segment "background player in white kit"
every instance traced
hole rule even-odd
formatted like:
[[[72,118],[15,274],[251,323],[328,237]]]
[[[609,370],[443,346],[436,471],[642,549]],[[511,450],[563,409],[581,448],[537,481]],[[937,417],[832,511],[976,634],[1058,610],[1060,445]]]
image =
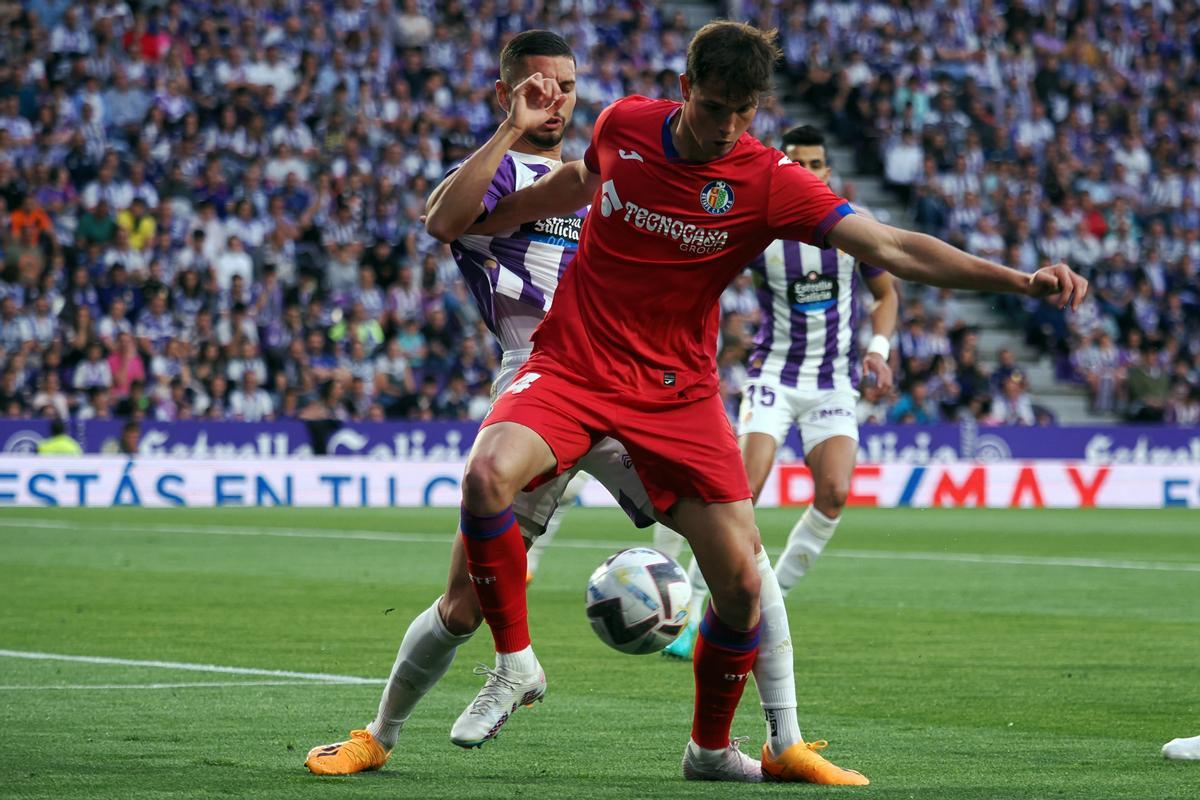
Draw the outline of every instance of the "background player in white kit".
[[[427,228],[438,238],[452,243],[452,250],[480,312],[504,349],[501,370],[493,384],[493,397],[505,390],[530,354],[530,336],[549,308],[561,275],[576,251],[585,208],[570,216],[540,220],[490,235],[466,235],[467,228],[493,211],[500,198],[529,185],[561,163],[561,142],[575,103],[575,61],[569,45],[555,33],[535,30],[516,35],[501,53],[501,79],[496,82],[497,100],[510,116],[488,142],[458,167],[432,192],[427,203]],[[446,592],[411,623],[403,639],[375,719],[363,730],[352,731],[349,740],[311,749],[304,764],[315,774],[343,775],[381,767],[389,757],[401,728],[418,702],[448,670],[458,647],[466,642],[483,621],[477,597],[471,587],[461,537],[456,536]],[[655,511],[623,447],[607,438],[580,460],[580,466],[604,484],[639,528],[652,524]],[[565,487],[576,474],[575,469],[516,499],[512,506],[527,544],[543,533],[551,523]],[[540,126],[528,126],[527,77],[540,72],[544,81],[556,81],[562,92],[551,117]],[[470,707],[456,722],[450,739],[463,747],[480,743],[469,729],[482,725],[485,731],[496,722],[474,720]],[[529,703],[541,698],[545,684],[542,678],[522,693]],[[481,666],[496,685],[504,685],[508,676]]]
[[[858,284],[861,277],[874,301],[870,310],[873,335],[862,365],[883,391],[891,388],[892,374],[887,362],[898,313],[898,296],[890,273],[858,262],[846,253],[792,241],[775,240],[750,266],[757,278],[763,319],[751,356],[737,425],[743,460],[756,503],[775,460],[776,453],[793,425],[799,428],[814,487],[814,500],[790,532],[787,546],[774,568],[782,593],[786,594],[802,577],[836,530],[849,490],[857,453],[858,429],[855,412],[860,374],[858,351]],[[832,173],[821,132],[811,126],[799,126],[784,133],[780,149],[828,184]],[[699,618],[708,592],[694,558],[688,572],[694,589],[691,611]],[[663,652],[674,657],[691,658],[696,629],[691,626]],[[682,538],[660,525],[655,530],[655,543],[669,552],[679,548]]]

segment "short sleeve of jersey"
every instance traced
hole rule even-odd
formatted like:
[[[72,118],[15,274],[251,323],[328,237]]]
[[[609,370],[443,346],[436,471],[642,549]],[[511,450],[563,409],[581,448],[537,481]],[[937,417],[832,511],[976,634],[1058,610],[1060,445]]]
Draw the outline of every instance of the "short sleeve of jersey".
[[[484,211],[476,220],[476,224],[486,218],[495,208],[501,198],[515,191],[516,172],[513,160],[510,155],[503,155],[500,164],[482,199]],[[448,178],[461,167],[461,162],[447,171],[445,177]]]
[[[593,126],[591,141],[584,155],[584,163],[587,169],[594,174],[600,174],[599,149],[598,149],[601,133],[609,117],[613,115],[620,107],[651,102],[649,98],[639,95],[630,95],[613,102],[601,112]]]
[[[602,129],[607,120],[622,100],[618,100],[605,108],[599,115],[594,123],[590,142],[583,158],[586,168],[595,175],[600,173],[598,146]]]
[[[781,153],[773,151],[779,159],[772,170],[771,184],[768,196],[767,222],[776,238],[800,241],[824,248],[827,234],[844,217],[855,212],[849,202],[832,192],[827,185],[802,166],[791,161]]]

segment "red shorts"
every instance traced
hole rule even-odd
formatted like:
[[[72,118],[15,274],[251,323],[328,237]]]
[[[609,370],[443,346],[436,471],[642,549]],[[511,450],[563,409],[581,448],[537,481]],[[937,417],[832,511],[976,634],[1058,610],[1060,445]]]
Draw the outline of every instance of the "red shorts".
[[[679,498],[696,498],[706,503],[727,503],[752,498],[736,437],[719,396],[641,407],[614,393],[597,391],[552,373],[554,366],[543,360],[527,364],[495,401],[482,426],[503,422],[516,422],[538,433],[547,443],[557,459],[557,469],[534,480],[526,489],[530,489],[569,469],[600,440],[609,435],[624,445],[653,505],[666,514]]]

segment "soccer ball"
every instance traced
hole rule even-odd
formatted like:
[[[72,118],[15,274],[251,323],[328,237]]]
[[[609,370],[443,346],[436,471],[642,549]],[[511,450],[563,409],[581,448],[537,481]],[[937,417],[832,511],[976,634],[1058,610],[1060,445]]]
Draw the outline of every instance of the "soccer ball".
[[[610,557],[594,571],[588,582],[586,597],[586,613],[596,633],[604,643],[624,653],[643,654],[658,652],[672,642],[686,626],[692,591],[686,573],[674,559],[657,550],[645,546],[621,551]]]

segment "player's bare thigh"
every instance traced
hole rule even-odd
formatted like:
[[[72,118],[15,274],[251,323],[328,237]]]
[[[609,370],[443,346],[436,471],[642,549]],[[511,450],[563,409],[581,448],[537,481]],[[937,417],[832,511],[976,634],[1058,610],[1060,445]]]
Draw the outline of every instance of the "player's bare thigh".
[[[816,445],[805,456],[806,463],[812,473],[814,489],[814,504],[819,511],[829,517],[839,516],[846,502],[857,456],[858,442],[850,436],[832,436]]]
[[[766,481],[774,464],[777,450],[776,438],[766,433],[752,432],[739,437],[739,444],[750,487],[753,494],[753,503],[757,504]]]
[[[695,498],[683,498],[670,510],[678,531],[687,538],[711,591],[713,602],[723,622],[735,628],[748,629],[758,623],[760,581],[754,556],[761,546],[752,503],[749,499],[728,503],[705,503]]]
[[[474,514],[485,515],[500,513],[511,504],[515,495],[533,479],[555,468],[557,460],[551,448],[538,433],[519,423],[504,421],[488,425],[480,430],[467,461],[462,484],[464,505]]]

